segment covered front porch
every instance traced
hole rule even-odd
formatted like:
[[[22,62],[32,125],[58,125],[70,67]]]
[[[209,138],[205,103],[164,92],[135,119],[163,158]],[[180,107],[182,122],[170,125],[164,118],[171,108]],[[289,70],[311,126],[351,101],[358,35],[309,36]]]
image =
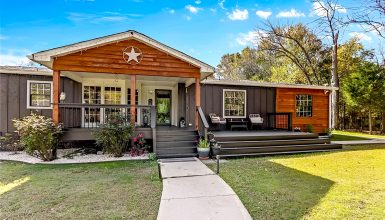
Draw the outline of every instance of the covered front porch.
[[[163,76],[152,77],[140,75],[131,75],[100,73],[98,74],[86,72],[64,72],[60,74],[72,79],[81,84],[81,88],[79,87],[72,91],[68,91],[65,87],[66,85],[59,82],[57,83],[63,87],[59,96],[59,120],[65,128],[95,128],[107,121],[112,114],[118,113],[124,116],[129,122],[137,127],[141,127],[148,128],[158,126],[180,126],[181,119],[183,120],[182,127],[194,127],[195,123],[195,118],[185,112],[190,108],[196,109],[186,99],[194,98],[193,102],[199,102],[200,97],[195,94],[187,95],[187,88],[191,86],[199,87],[199,79],[194,78],[170,77],[161,77]],[[65,100],[68,95],[72,97],[77,95],[76,99],[72,98],[71,101],[76,100],[78,102],[69,102]],[[53,86],[55,89],[55,82]]]

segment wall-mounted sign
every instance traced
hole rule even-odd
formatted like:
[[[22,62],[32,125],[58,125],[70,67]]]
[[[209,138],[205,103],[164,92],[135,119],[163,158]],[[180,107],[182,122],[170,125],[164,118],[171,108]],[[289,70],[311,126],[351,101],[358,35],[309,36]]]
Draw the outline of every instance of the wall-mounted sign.
[[[131,46],[127,47],[123,50],[123,57],[125,61],[129,64],[134,65],[138,64],[141,61],[142,57],[142,52],[139,48]]]

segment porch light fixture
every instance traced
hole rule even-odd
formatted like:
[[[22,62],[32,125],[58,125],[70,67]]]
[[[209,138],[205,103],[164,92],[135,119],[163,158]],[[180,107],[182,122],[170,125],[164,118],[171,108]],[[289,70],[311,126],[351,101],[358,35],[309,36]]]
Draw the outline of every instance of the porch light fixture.
[[[65,101],[66,97],[66,93],[65,92],[61,92],[60,97],[60,101]]]

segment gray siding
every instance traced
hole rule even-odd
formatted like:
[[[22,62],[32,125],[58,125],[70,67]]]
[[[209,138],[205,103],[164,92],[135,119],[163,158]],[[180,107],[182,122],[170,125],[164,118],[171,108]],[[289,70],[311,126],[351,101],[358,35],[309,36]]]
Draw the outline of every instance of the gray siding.
[[[52,77],[50,76],[27,75],[11,74],[6,74],[2,73],[0,76],[0,133],[13,132],[15,129],[12,122],[12,119],[21,118],[28,115],[32,112],[46,116],[50,117],[52,114],[52,110],[48,109],[37,110],[35,109],[27,109],[27,80],[48,81],[52,81]],[[62,77],[61,84],[61,90],[66,93],[66,102],[73,103],[71,102],[80,103],[81,101],[81,84],[77,82],[67,78]]]
[[[223,89],[231,89],[246,90],[246,116],[248,117],[249,114],[260,114],[264,118],[266,123],[267,113],[271,113],[275,112],[275,96],[276,88],[261,87],[241,86],[215,85],[202,84],[201,87],[201,107],[209,121],[208,113],[216,113],[223,117]],[[187,88],[187,96],[188,112],[187,116],[188,122],[194,124],[194,110],[195,102],[194,98],[195,94],[195,84],[193,84]]]

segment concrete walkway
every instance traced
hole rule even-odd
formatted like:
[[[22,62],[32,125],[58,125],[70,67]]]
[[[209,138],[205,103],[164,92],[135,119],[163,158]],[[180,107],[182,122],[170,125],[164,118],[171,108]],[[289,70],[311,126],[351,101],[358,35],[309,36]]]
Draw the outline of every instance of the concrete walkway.
[[[161,160],[160,164],[163,180],[163,191],[157,220],[168,220],[197,219],[203,220],[220,219],[252,219],[248,212],[236,194],[221,178],[208,168],[197,158]]]

